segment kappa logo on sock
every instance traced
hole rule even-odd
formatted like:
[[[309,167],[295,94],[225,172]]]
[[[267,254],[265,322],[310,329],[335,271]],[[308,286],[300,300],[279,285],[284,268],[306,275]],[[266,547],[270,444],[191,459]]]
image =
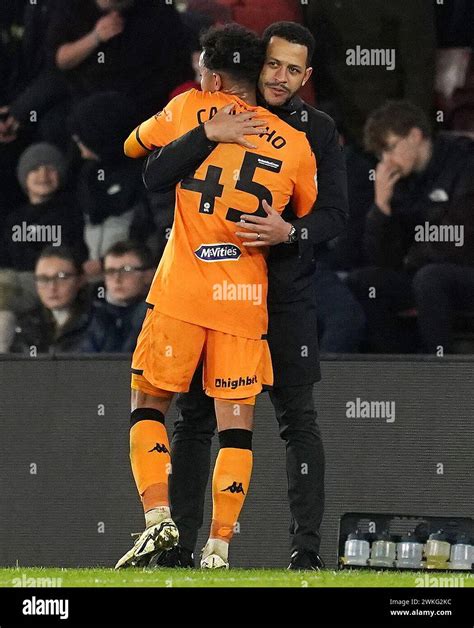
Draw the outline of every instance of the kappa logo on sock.
[[[236,484],[238,483],[234,481],[230,486],[226,488],[221,491],[222,492],[228,491],[232,493],[232,494],[241,493],[245,495],[245,493],[243,489],[242,483]]]
[[[154,451],[156,451],[159,453],[169,453],[169,452],[166,446],[163,444],[156,443],[155,447],[148,451],[150,452],[147,453],[150,453]]]

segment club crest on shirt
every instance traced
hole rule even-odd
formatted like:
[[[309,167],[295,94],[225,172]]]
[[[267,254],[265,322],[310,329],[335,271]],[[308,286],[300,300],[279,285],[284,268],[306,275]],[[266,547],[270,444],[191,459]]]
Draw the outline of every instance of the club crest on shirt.
[[[238,246],[232,243],[216,243],[212,244],[201,244],[194,252],[197,258],[203,261],[208,262],[231,261],[237,260],[241,257],[242,252]]]

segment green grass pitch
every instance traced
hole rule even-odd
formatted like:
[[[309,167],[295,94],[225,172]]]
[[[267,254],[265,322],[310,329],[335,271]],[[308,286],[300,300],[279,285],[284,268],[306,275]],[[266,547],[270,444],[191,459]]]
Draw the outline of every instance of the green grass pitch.
[[[185,569],[161,569],[157,570],[133,569],[118,571],[103,568],[89,569],[19,568],[0,568],[0,587],[30,587],[41,586],[82,587],[273,587],[402,587],[412,588],[423,586],[462,587],[474,587],[474,575],[465,573],[441,572],[398,572],[355,570],[348,571],[292,572],[285,570],[259,570],[233,569],[226,571],[209,571]]]

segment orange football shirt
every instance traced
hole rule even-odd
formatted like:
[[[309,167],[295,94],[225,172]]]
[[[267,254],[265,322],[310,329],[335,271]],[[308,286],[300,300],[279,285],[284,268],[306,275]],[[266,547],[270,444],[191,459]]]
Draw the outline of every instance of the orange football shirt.
[[[218,92],[213,93],[191,90],[177,96],[159,113],[138,126],[125,142],[125,153],[131,157],[141,157],[158,147],[168,144],[212,117],[221,107],[234,103],[236,112],[254,111],[268,123],[268,129],[258,136],[250,136],[257,149],[248,149],[236,144],[219,144],[194,173],[180,182],[176,189],[174,224],[164,253],[154,278],[147,300],[160,312],[174,318],[241,337],[260,339],[267,331],[267,273],[264,248],[245,248],[235,232],[241,230],[238,222],[242,213],[266,216],[261,203],[264,199],[278,211],[282,211],[291,199],[293,209],[298,216],[307,215],[311,210],[317,197],[316,162],[305,134],[296,130],[262,107],[251,107],[237,97]]]

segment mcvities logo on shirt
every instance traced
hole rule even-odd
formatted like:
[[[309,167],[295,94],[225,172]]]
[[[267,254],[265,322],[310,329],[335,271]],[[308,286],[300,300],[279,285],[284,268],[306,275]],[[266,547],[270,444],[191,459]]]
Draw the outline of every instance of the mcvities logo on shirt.
[[[242,252],[239,247],[231,243],[218,243],[214,244],[202,244],[199,248],[195,250],[195,255],[201,260],[207,262],[232,261],[240,258]]]

